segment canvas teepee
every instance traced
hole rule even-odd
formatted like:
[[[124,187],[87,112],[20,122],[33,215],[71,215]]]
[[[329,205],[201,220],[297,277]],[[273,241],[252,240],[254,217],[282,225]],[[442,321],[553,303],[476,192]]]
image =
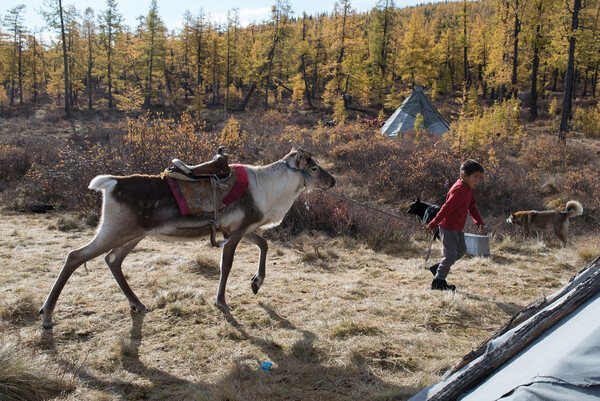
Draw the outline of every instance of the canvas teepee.
[[[382,135],[395,136],[413,130],[417,114],[422,114],[424,121],[425,129],[432,134],[441,135],[450,130],[449,124],[437,110],[429,100],[421,88],[415,88],[413,92],[409,95],[394,113],[385,123],[380,132]]]
[[[600,324],[600,256],[560,290],[531,304],[517,314],[489,340],[468,355],[445,375],[445,380],[420,391],[408,401],[444,401],[453,400],[476,401],[535,401],[550,400],[573,401],[594,401],[600,399]]]

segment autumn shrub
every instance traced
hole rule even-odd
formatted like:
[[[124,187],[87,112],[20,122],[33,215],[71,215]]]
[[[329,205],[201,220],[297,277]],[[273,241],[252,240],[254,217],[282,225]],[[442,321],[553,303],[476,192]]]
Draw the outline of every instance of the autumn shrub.
[[[575,126],[581,130],[586,137],[595,138],[600,138],[600,101],[595,107],[591,107],[587,108],[579,107],[575,108],[574,112],[573,121]]]
[[[272,238],[284,239],[289,237],[298,235],[306,231],[320,231],[335,236],[347,236],[359,239],[375,249],[385,249],[389,246],[394,246],[400,250],[410,247],[409,239],[413,229],[409,219],[396,211],[395,218],[388,214],[354,203],[334,197],[322,191],[313,191],[302,195],[297,199],[279,227],[275,228],[268,236]]]
[[[11,181],[19,178],[25,175],[25,174],[32,164],[27,150],[21,147],[10,145],[0,145],[0,179],[2,180]]]
[[[564,166],[568,163],[569,154],[564,144],[560,143],[556,137],[554,138],[546,136],[541,137],[533,137],[526,141],[523,146],[521,158],[525,165],[531,168],[549,170]]]
[[[420,144],[408,138],[393,140],[379,136],[371,137],[360,138],[338,146],[333,149],[332,154],[336,162],[336,167],[348,170],[363,177],[364,185],[379,197],[382,197],[388,201],[393,201],[403,197],[419,196],[428,198],[437,197],[444,194],[444,187],[446,180],[455,180],[458,176],[458,169],[461,157],[457,152],[450,149],[434,147],[426,144],[428,140]],[[433,143],[435,139],[429,138]]]
[[[577,199],[588,204],[588,205],[596,210],[598,209],[597,203],[600,198],[600,172],[596,169],[584,166],[582,167],[576,167],[569,170],[562,176],[561,185],[565,194],[568,194],[569,198]]]
[[[211,159],[217,150],[221,136],[218,132],[206,132],[202,130],[202,124],[194,120],[186,113],[179,118],[165,117],[161,115],[146,114],[137,118],[128,118],[126,126],[122,127],[124,132],[105,134],[102,140],[98,140],[98,135],[91,138],[74,137],[67,139],[55,150],[58,160],[52,163],[34,162],[25,177],[24,191],[33,195],[40,194],[37,200],[83,211],[98,208],[100,196],[86,189],[92,178],[99,174],[125,175],[130,174],[158,174],[171,164],[172,158],[179,158],[189,163],[193,164]],[[244,142],[240,141],[234,148],[234,152],[243,152]],[[231,128],[225,136],[232,135]]]
[[[531,174],[523,165],[516,164],[509,160],[501,159],[493,159],[488,156],[481,161],[485,169],[484,177],[480,185],[476,190],[476,196],[478,207],[483,214],[491,214],[499,216],[503,216],[512,211],[536,208],[541,208],[541,202],[540,198],[536,192],[537,183],[540,179],[535,174]]]
[[[447,140],[452,148],[467,151],[472,151],[483,147],[496,146],[501,143],[505,149],[515,155],[520,149],[524,136],[520,120],[520,101],[517,99],[511,99],[496,104],[489,108],[484,109],[482,113],[474,116],[462,115],[457,121],[452,124],[452,130],[445,135]]]
[[[580,150],[561,141],[557,137],[547,136],[536,136],[524,142],[522,152],[521,159],[527,167],[539,169],[543,171],[553,171],[570,166],[586,164],[591,159],[589,154]]]

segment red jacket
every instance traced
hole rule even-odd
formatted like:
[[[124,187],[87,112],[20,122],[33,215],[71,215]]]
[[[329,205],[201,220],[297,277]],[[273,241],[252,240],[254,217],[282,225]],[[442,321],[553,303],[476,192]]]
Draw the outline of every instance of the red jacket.
[[[467,214],[470,213],[474,221],[477,226],[484,224],[477,207],[475,203],[476,202],[473,190],[469,186],[459,179],[451,188],[447,196],[446,202],[433,220],[428,225],[432,230],[439,226],[447,230],[461,231],[464,230]]]

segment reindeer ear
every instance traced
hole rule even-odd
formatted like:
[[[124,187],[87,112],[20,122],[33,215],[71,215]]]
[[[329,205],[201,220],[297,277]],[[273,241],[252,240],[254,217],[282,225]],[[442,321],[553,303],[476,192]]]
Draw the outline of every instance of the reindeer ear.
[[[301,170],[305,170],[308,164],[308,160],[311,156],[310,154],[302,150],[297,150],[296,157],[296,163],[297,169]]]

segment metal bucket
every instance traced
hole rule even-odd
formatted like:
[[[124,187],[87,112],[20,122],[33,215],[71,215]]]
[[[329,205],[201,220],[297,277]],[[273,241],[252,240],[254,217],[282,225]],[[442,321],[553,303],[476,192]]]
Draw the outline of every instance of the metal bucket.
[[[479,256],[490,256],[489,237],[485,235],[478,235],[476,234],[464,233],[467,250],[466,253],[470,255]]]

